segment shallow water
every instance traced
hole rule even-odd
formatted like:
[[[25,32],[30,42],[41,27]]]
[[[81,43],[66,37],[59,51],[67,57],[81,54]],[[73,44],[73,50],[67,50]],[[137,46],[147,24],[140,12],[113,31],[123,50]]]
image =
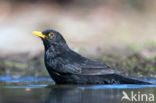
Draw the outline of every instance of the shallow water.
[[[2,76],[4,77],[0,77],[0,103],[71,103],[69,102],[76,103],[133,103],[138,102],[138,99],[139,100],[144,103],[155,103],[156,101],[156,96],[155,98],[156,92],[156,85],[54,85],[54,82],[50,79],[52,78],[29,77],[18,77]],[[121,100],[124,94],[125,92],[131,100],[131,101],[130,101],[126,99]],[[137,96],[135,98],[137,101],[132,100],[131,97],[132,93]],[[144,79],[151,82],[156,83],[156,79]],[[149,99],[152,94],[154,97],[154,101],[148,101],[151,99]],[[142,98],[141,97],[142,94],[146,94],[146,97]]]

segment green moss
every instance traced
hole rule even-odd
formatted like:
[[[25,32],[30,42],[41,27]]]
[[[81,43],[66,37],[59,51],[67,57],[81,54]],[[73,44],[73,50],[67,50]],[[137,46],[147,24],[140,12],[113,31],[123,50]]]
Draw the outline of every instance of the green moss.
[[[134,52],[137,53],[141,51],[143,47],[141,45],[133,44],[128,47]]]

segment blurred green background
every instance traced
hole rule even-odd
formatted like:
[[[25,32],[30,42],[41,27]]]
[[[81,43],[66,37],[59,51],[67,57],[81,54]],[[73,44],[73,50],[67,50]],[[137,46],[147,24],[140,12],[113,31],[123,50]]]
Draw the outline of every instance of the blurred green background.
[[[143,77],[147,76],[150,77],[156,77],[156,12],[156,1],[154,0],[87,0],[82,0],[84,1],[76,0],[1,0],[0,3],[0,58],[0,75],[25,76],[25,75],[38,76],[49,76],[45,68],[43,61],[43,48],[42,41],[38,38],[32,35],[31,32],[35,30],[42,31],[46,29],[54,29],[60,32],[65,38],[70,47],[74,50],[88,57],[94,58],[107,64],[114,68],[124,71],[126,75],[136,76]]]

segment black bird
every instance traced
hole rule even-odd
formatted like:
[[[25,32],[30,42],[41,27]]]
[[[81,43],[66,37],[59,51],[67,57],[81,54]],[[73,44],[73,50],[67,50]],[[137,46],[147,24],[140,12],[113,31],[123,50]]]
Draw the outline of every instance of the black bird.
[[[31,33],[38,36],[42,39],[44,45],[45,51],[45,55],[44,62],[45,60],[45,65],[50,75],[54,80],[57,84],[150,84],[150,83],[135,79],[130,78],[125,76],[123,76],[117,71],[113,69],[105,64],[98,62],[94,60],[89,59],[80,55],[69,48],[65,40],[62,35],[58,32],[54,30],[46,30],[42,32],[35,31]]]

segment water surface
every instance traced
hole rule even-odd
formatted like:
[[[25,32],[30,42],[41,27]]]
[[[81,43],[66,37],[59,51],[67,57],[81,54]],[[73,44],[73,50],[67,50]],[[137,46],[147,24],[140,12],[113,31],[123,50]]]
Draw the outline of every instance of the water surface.
[[[121,100],[123,96],[123,92],[127,93],[128,96],[130,96],[132,92],[138,96],[139,95],[143,94],[147,94],[147,96],[150,94],[156,95],[156,85],[54,85],[54,82],[50,79],[52,78],[31,77],[18,77],[14,78],[9,76],[2,76],[4,77],[0,77],[0,103],[71,103],[121,103],[132,103],[132,101],[126,100]],[[151,82],[155,83],[156,81],[155,79],[145,79]],[[143,102],[144,103],[156,103],[156,99],[154,102],[145,101],[146,97]]]

